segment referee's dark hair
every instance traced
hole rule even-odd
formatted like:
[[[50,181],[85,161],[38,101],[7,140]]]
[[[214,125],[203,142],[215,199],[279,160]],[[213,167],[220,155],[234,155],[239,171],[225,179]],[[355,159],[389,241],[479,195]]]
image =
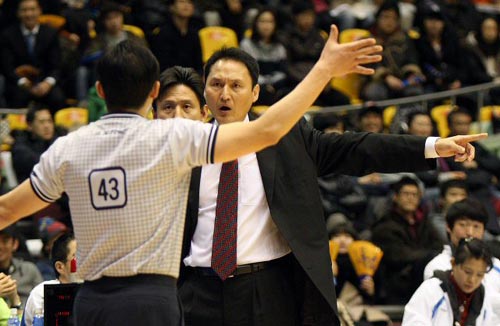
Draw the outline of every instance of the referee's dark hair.
[[[143,105],[153,88],[155,82],[159,80],[159,66],[158,62],[150,50],[143,46],[133,41],[125,40],[108,50],[98,62],[97,67],[97,79],[101,84],[104,91],[107,108],[109,112],[117,112],[125,110],[137,110]]]
[[[176,66],[165,69],[160,76],[160,90],[158,95],[157,100],[160,100],[167,93],[170,88],[179,85],[183,85],[190,88],[195,94],[199,102],[201,109],[205,104],[205,100],[203,94],[204,85],[201,77],[193,68]]]

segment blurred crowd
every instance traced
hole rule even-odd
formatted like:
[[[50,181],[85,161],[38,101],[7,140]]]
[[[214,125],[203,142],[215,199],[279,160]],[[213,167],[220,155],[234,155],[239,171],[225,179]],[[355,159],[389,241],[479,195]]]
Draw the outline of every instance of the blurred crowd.
[[[333,22],[341,31],[364,29],[384,47],[383,60],[374,66],[375,74],[360,80],[359,101],[365,103],[359,112],[338,114],[315,112],[310,122],[319,130],[338,133],[364,131],[379,133],[405,133],[422,136],[450,136],[470,133],[479,114],[475,96],[459,96],[447,115],[448,134],[440,134],[429,109],[416,105],[402,105],[389,123],[384,116],[384,108],[370,104],[374,101],[426,94],[494,81],[500,77],[500,35],[498,27],[500,12],[490,9],[500,5],[494,1],[440,0],[391,1],[369,0],[262,1],[227,0],[223,1],[159,0],[5,0],[0,2],[0,108],[29,108],[26,115],[27,129],[11,131],[0,124],[2,143],[9,146],[16,178],[20,182],[26,179],[44,151],[60,136],[69,132],[54,125],[54,114],[65,107],[79,107],[88,109],[89,123],[106,113],[105,103],[97,95],[94,85],[96,79],[95,64],[106,49],[128,38],[149,47],[160,63],[161,70],[174,66],[191,67],[201,74],[204,65],[199,31],[206,26],[224,26],[232,29],[237,35],[239,47],[255,57],[260,67],[259,81],[261,93],[256,105],[271,105],[292,90],[304,77],[319,57],[325,41],[325,32]],[[433,275],[432,261],[445,253],[454,251],[462,238],[483,239],[495,257],[500,257],[500,158],[477,142],[475,159],[469,163],[440,158],[435,170],[418,173],[387,174],[375,173],[358,178],[344,175],[333,175],[319,179],[326,225],[332,240],[340,243],[340,251],[333,264],[337,293],[342,294],[346,283],[352,284],[366,304],[406,304],[423,281]],[[22,268],[17,260],[36,263],[33,279],[29,283],[18,283],[18,291],[24,303],[31,288],[43,280],[55,279],[48,257],[51,242],[58,233],[72,229],[67,199],[63,198],[19,224],[15,230],[0,231],[0,270],[9,275],[16,275],[8,268]],[[369,240],[384,252],[379,268],[368,278],[359,279],[346,255],[348,243],[357,240]],[[354,103],[351,96],[329,84],[314,104],[320,107]],[[500,103],[499,89],[491,89],[484,98],[484,104],[493,105]],[[43,247],[34,254],[26,245],[25,239],[41,239]],[[65,19],[59,24],[49,20],[47,24],[39,24],[42,15],[56,15]],[[500,265],[496,271],[494,260],[492,272],[500,281]],[[372,322],[386,322],[384,315]],[[444,104],[438,100],[427,107]],[[4,179],[3,191],[9,190]]]

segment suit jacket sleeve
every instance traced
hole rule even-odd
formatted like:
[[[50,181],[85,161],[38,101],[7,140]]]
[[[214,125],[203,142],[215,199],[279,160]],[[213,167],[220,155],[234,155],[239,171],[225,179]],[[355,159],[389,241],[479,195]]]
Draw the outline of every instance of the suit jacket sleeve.
[[[324,133],[314,129],[306,121],[301,121],[299,124],[311,158],[316,162],[318,176],[335,173],[358,176],[374,172],[387,173],[424,171],[435,168],[435,160],[427,160],[424,155],[426,138],[422,137],[406,135],[393,135],[370,133],[363,133],[347,132],[341,135],[334,133]]]

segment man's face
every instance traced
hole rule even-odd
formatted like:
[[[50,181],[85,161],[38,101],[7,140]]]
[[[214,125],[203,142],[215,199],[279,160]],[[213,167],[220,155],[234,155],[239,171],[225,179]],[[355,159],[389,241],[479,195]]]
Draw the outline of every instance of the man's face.
[[[409,127],[409,134],[420,136],[428,137],[432,135],[432,122],[430,117],[426,115],[422,114],[419,114],[414,117]]]
[[[420,202],[421,195],[418,187],[414,185],[404,185],[400,190],[394,197],[394,201],[397,207],[402,211],[406,213],[412,213],[416,211]]]
[[[62,264],[58,265],[61,267],[57,270],[60,274],[60,279],[62,283],[68,283],[72,282],[71,271],[71,266],[72,262],[71,261],[76,258],[76,254],[77,248],[76,240],[73,240],[68,243],[68,254],[64,263],[62,262],[57,262]]]
[[[443,199],[444,199],[444,201],[443,205],[445,209],[449,207],[452,204],[456,202],[466,198],[468,196],[467,191],[463,188],[455,187],[451,187],[449,188],[448,188]]]
[[[107,13],[107,14],[104,20],[104,25],[106,32],[112,35],[115,35],[121,32],[123,28],[124,18],[122,13],[118,11],[114,11]]]
[[[0,265],[5,265],[10,264],[11,260],[12,260],[13,254],[17,249],[17,240],[15,240],[12,236],[5,234],[0,234]]]
[[[471,117],[467,114],[461,113],[456,113],[451,117],[450,126],[449,125],[451,135],[465,135],[469,134],[470,128],[471,123],[472,121]]]
[[[383,121],[381,115],[377,113],[373,112],[368,112],[363,115],[360,120],[360,127],[361,131],[368,132],[381,133],[383,129]]]
[[[180,118],[185,118],[187,119],[203,121],[207,116],[205,108],[202,107],[194,91],[189,87],[185,85],[179,84],[168,89],[164,96],[157,100],[157,119]]]
[[[399,25],[399,18],[395,10],[391,9],[390,10],[386,10],[381,12],[378,18],[377,23],[379,30],[385,34],[386,34],[390,35],[396,31]]]
[[[51,140],[54,136],[54,123],[51,115],[49,110],[40,110],[35,113],[34,121],[30,124],[29,129],[33,134],[40,138],[44,140]]]
[[[339,245],[339,252],[340,254],[344,254],[348,252],[348,248],[350,245],[354,240],[352,236],[350,234],[346,233],[339,233],[331,238],[331,240],[337,242]]]
[[[252,87],[252,80],[249,72],[245,65],[238,61],[227,59],[221,59],[212,66],[207,78],[205,88],[205,98],[209,109],[219,124],[222,124],[244,120],[253,103],[258,99],[259,90],[259,86]]]
[[[30,30],[34,28],[38,23],[39,17],[41,14],[41,8],[36,0],[29,0],[27,1],[23,1],[19,6],[17,14],[20,21],[26,28]]]
[[[313,10],[308,10],[303,12],[296,15],[295,18],[296,24],[299,29],[303,32],[308,32],[314,27],[315,19],[315,14]]]
[[[171,6],[171,11],[173,15],[183,18],[189,18],[193,16],[195,7],[192,0],[176,0]]]
[[[447,225],[447,232],[449,233],[451,242],[454,246],[458,246],[459,241],[464,238],[468,238],[472,237],[473,238],[482,239],[484,235],[484,224],[478,221],[474,220],[464,217],[464,218],[456,220],[451,231]]]

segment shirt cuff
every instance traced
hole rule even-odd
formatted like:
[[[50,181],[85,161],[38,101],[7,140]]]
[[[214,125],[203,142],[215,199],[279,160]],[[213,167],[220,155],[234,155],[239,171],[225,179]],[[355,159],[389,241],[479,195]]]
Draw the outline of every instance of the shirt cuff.
[[[436,141],[441,137],[427,137],[425,144],[425,158],[428,159],[436,158],[440,157],[438,153],[437,153],[435,149],[435,145]]]
[[[51,85],[49,86],[53,86],[57,83],[56,82],[55,78],[51,77],[47,77],[43,80],[46,82],[49,84]]]
[[[26,77],[21,77],[23,78],[18,79],[17,84],[19,86],[21,86],[25,84],[29,81]]]

